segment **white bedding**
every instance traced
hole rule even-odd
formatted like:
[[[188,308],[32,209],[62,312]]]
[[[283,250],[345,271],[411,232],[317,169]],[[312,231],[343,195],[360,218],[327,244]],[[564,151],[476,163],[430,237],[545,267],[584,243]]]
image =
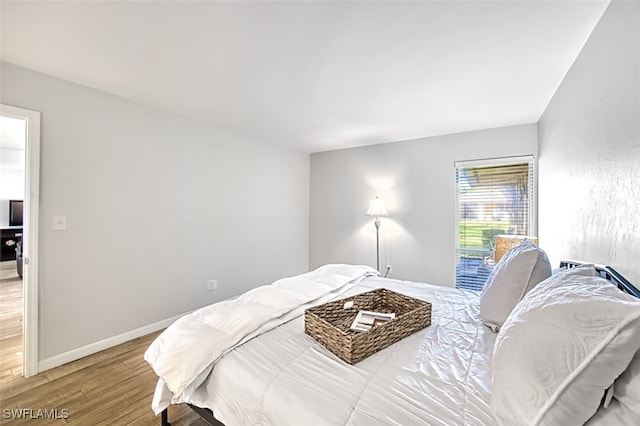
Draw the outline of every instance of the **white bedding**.
[[[210,305],[182,317],[170,326],[153,342],[144,354],[144,358],[151,366],[160,379],[157,386],[152,406],[156,414],[172,403],[181,402],[201,384],[217,361],[228,351],[249,339],[264,333],[300,315],[306,308],[332,299],[368,276],[380,274],[366,265],[326,265],[304,274],[281,279],[269,285],[257,287],[235,298]]]
[[[432,302],[432,325],[404,339],[352,366],[344,362],[304,333],[303,310],[281,317],[282,324],[234,347],[217,360],[207,377],[196,380],[194,386],[185,388],[180,396],[172,395],[160,380],[154,400],[154,409],[157,413],[170,402],[185,402],[212,409],[216,418],[228,425],[391,425],[427,424],[432,425],[495,425],[490,409],[491,359],[496,336],[480,321],[477,293],[425,284],[370,277],[355,286],[347,286],[346,292],[331,297],[340,298],[382,287]]]

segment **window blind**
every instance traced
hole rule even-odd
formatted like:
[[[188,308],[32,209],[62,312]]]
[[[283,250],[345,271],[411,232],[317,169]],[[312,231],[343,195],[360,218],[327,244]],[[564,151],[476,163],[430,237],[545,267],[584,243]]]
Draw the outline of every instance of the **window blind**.
[[[516,160],[487,160],[486,162],[456,163],[457,212],[458,216],[457,222],[456,267],[456,287],[478,291],[482,289],[494,265],[493,259],[496,235],[518,235],[525,236],[534,234],[534,176],[533,157],[526,157]]]

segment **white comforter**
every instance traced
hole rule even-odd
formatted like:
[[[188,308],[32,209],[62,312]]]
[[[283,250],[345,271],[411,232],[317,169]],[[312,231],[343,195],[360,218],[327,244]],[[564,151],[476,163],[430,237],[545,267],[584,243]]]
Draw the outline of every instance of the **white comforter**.
[[[280,426],[305,424],[322,425],[495,425],[489,408],[492,353],[496,335],[482,325],[478,313],[478,296],[471,292],[425,284],[369,277],[359,284],[340,287],[342,295],[331,294],[321,299],[339,298],[383,287],[432,302],[432,325],[369,357],[353,366],[347,364],[304,333],[303,309],[281,317],[276,327],[271,320],[271,330],[236,345],[215,361],[213,368],[185,389],[179,397],[168,392],[161,379],[153,402],[156,413],[170,402],[183,401],[212,409],[219,420],[228,425],[276,425]]]
[[[143,356],[160,378],[152,407],[157,414],[172,402],[180,402],[198,386],[210,371],[216,361],[227,351],[255,336],[263,333],[303,313],[306,308],[329,300],[368,276],[380,274],[368,266],[356,265],[325,265],[311,272],[279,280],[271,284],[255,288],[234,299],[223,301],[198,310],[181,318],[165,330],[150,346]]]

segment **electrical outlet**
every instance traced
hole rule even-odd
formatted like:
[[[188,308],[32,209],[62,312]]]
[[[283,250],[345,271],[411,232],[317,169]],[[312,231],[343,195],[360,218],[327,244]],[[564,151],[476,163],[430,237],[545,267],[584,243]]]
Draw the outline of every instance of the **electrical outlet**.
[[[55,215],[57,216],[53,216],[53,230],[66,230],[67,228],[67,219],[65,215]]]
[[[213,291],[217,290],[218,285],[218,281],[214,279],[212,280],[207,281],[207,290],[209,291]]]

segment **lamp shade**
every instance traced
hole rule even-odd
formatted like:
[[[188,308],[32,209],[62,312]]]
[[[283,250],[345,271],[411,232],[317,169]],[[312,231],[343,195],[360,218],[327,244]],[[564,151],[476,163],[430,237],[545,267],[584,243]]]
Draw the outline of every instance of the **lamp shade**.
[[[389,215],[385,208],[382,199],[376,196],[371,202],[369,207],[365,215],[368,216],[374,216],[376,217],[385,216]]]

